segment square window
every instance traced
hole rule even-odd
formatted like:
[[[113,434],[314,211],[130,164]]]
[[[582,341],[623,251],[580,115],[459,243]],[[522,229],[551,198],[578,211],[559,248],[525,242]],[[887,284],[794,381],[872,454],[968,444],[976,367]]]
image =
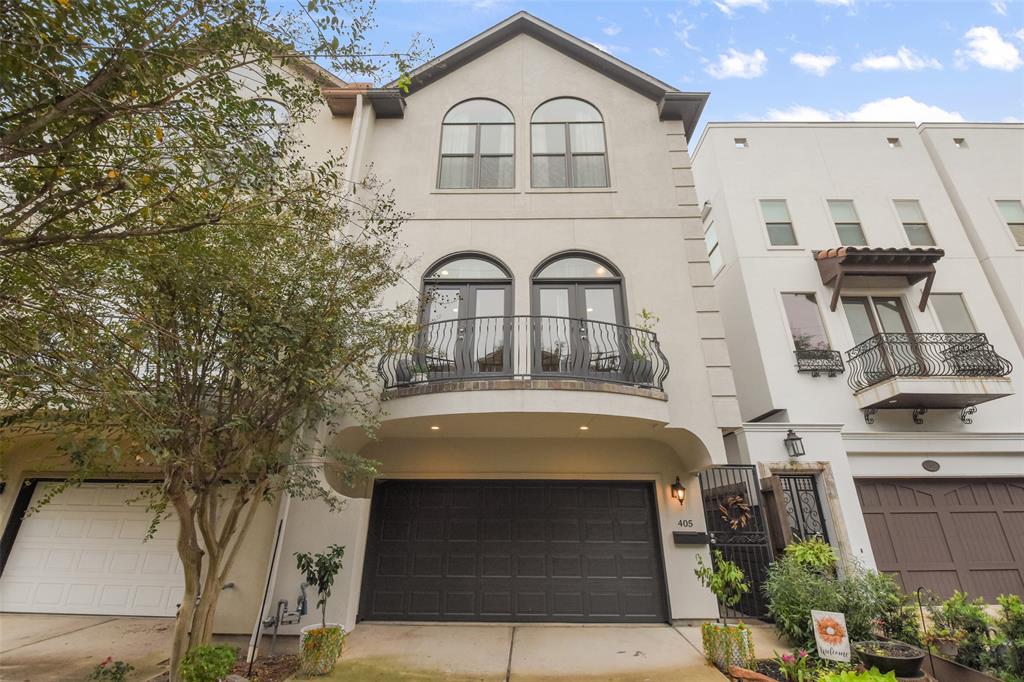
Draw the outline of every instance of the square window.
[[[953,138],[954,146],[961,149],[963,148],[967,148],[967,142],[965,138]]]
[[[745,148],[749,147],[747,138],[734,138],[734,144],[736,148]]]
[[[890,148],[898,148],[902,146],[901,143],[900,138],[896,137],[887,138],[887,143]]]

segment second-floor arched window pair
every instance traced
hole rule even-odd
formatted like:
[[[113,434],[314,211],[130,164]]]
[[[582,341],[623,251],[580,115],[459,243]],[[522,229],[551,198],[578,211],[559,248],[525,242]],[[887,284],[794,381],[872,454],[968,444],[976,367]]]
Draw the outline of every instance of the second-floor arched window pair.
[[[575,98],[556,98],[541,104],[534,112],[530,122],[531,186],[536,188],[601,187],[610,186],[603,120],[599,111],[589,103]],[[488,99],[470,99],[455,105],[443,118],[438,183],[440,189],[488,189],[511,188],[515,186],[515,123],[511,111],[501,103]]]

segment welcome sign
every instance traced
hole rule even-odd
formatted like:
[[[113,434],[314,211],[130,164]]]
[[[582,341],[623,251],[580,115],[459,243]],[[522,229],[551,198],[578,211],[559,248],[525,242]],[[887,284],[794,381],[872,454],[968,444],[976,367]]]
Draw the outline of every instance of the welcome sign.
[[[811,614],[818,655],[824,659],[846,662],[851,661],[851,651],[849,637],[843,613],[816,611],[811,610]]]

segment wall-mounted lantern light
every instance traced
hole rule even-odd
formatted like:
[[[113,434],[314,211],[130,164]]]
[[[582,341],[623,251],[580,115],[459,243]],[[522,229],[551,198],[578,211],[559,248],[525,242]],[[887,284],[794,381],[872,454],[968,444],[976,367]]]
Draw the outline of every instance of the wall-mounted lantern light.
[[[784,441],[785,447],[790,457],[799,457],[804,455],[805,451],[802,439],[790,428]]]
[[[671,486],[671,493],[673,497],[679,501],[680,505],[684,505],[686,494],[686,488],[681,482],[679,477],[677,475],[675,482]]]

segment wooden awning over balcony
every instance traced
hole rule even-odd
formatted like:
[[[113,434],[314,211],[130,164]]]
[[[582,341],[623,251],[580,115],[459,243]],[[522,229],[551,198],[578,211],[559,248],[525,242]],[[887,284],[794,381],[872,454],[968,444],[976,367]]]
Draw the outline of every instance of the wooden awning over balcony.
[[[919,307],[924,312],[935,275],[935,263],[945,254],[942,249],[930,247],[880,248],[845,246],[812,252],[817,263],[823,284],[833,287],[830,309],[835,312],[840,297],[845,278],[851,276],[886,277],[905,277],[909,286],[924,280],[925,284]]]

